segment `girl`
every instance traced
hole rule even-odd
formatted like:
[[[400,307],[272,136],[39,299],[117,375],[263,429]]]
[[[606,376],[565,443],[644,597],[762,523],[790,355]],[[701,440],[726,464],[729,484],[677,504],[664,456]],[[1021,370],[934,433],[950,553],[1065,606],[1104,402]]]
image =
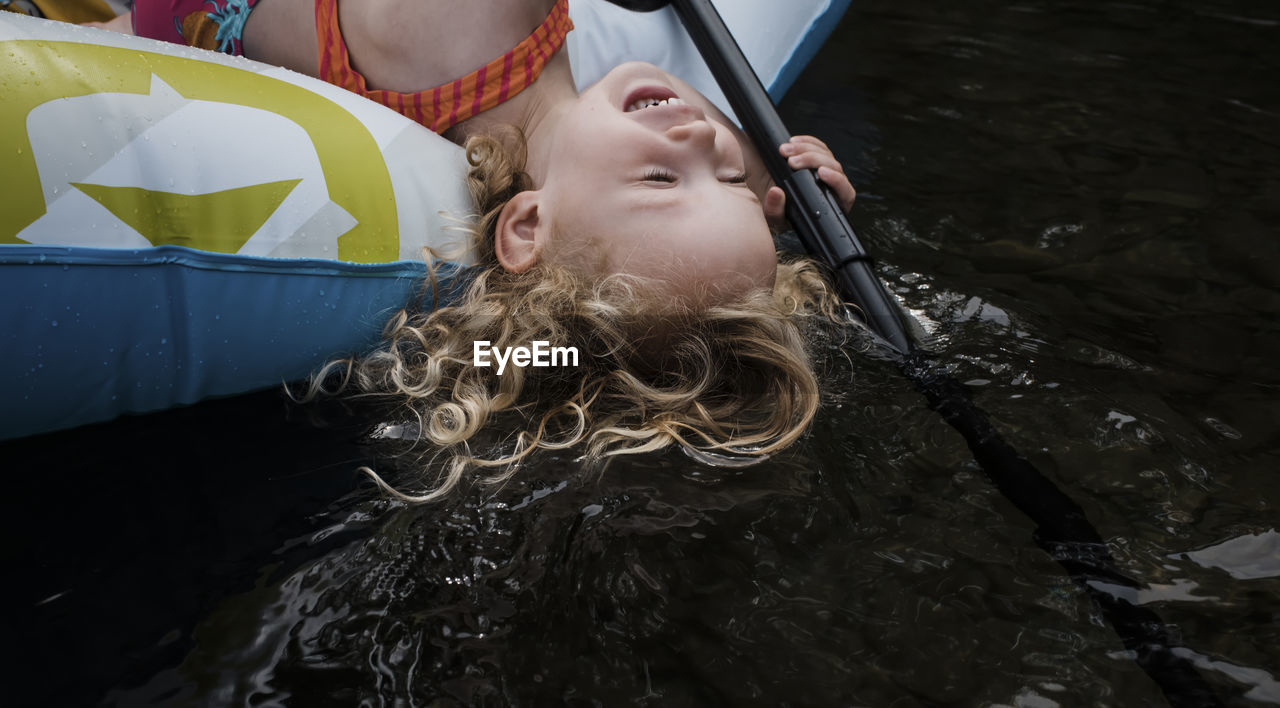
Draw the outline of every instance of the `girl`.
[[[571,27],[566,0],[360,0],[136,0],[129,22],[138,34],[216,48],[320,77],[390,106],[468,149],[470,186],[480,213],[475,246],[481,270],[458,305],[423,313],[402,312],[389,326],[386,348],[366,357],[332,363],[313,380],[310,396],[344,387],[393,397],[417,418],[420,435],[452,459],[420,501],[446,494],[472,465],[494,469],[484,480],[501,481],[532,451],[586,444],[589,457],[650,451],[675,443],[690,452],[764,457],[796,440],[816,411],[817,390],[801,330],[818,315],[834,321],[840,305],[811,262],[778,264],[769,224],[781,222],[785,201],[743,134],[693,87],[649,64],[624,63],[579,95],[562,44]],[[578,368],[496,370],[472,365],[473,345],[482,340],[499,349],[541,342],[580,349]],[[849,209],[855,192],[825,144],[802,135],[779,148],[794,169],[814,169]],[[496,458],[482,460],[469,449],[480,430],[511,430],[519,431]]]

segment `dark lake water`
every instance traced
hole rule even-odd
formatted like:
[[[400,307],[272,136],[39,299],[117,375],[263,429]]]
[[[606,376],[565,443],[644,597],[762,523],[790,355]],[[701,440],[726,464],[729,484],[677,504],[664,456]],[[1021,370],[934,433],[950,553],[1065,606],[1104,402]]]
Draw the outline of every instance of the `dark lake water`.
[[[566,705],[1161,706],[1166,701],[1077,585],[1032,541],[1032,524],[988,483],[964,444],[888,361],[828,353],[826,403],[810,436],[786,455],[747,470],[707,469],[676,453],[619,463],[585,475],[566,459],[544,459],[502,490],[462,494],[444,504],[412,508],[383,498],[353,470],[368,463],[405,482],[387,445],[370,440],[370,417],[288,406],[275,391],[0,445],[9,485],[3,501],[8,705]],[[1124,572],[1142,585],[1135,599],[1170,624],[1188,657],[1227,705],[1280,706],[1280,39],[1280,4],[1218,0],[1109,2],[859,0],[781,107],[790,127],[827,138],[861,189],[852,223],[881,262],[885,279],[922,324],[927,344],[973,392],[1007,440],[1084,509]]]

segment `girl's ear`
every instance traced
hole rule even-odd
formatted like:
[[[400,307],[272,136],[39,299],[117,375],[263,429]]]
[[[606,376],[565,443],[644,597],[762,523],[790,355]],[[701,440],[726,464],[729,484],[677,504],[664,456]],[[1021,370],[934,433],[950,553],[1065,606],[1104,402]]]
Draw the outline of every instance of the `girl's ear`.
[[[498,260],[505,270],[514,273],[524,272],[538,262],[549,235],[549,223],[540,212],[542,205],[540,191],[525,191],[517,194],[503,207],[499,215],[495,232],[495,251]]]

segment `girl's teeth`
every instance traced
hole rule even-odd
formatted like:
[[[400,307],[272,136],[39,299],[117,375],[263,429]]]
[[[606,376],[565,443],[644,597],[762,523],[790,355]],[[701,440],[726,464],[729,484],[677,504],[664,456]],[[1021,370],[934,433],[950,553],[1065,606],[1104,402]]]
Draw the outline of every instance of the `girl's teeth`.
[[[671,98],[661,99],[649,98],[641,99],[632,104],[628,107],[627,112],[641,110],[645,108],[670,104],[681,104],[684,102],[677,98]]]

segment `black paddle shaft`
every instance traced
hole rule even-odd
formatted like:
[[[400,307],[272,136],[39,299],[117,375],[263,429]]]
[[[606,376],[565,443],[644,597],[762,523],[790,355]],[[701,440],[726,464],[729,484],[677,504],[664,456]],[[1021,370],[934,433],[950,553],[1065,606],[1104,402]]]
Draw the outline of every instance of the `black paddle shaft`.
[[[769,97],[711,2],[673,2],[687,30],[725,94],[747,134],[756,146],[772,178],[786,193],[786,214],[808,252],[832,269],[841,292],[860,309],[869,328],[888,342],[901,354],[906,354],[912,349],[898,307],[874,272],[872,260],[846,219],[837,199],[818,180],[814,170],[793,171],[777,149],[791,137]]]
[[[967,388],[936,365],[928,355],[915,347],[904,326],[901,312],[874,271],[872,260],[853,232],[836,199],[811,170],[793,171],[777,149],[791,137],[757,76],[710,0],[671,0],[674,8],[776,182],[787,194],[787,216],[810,255],[832,267],[840,294],[861,309],[867,325],[894,349],[904,374],[913,381],[936,411],[962,435],[989,480],[1013,504],[1036,524],[1035,539],[1084,589],[1147,674],[1158,684],[1169,703],[1177,708],[1221,705],[1189,659],[1173,652],[1173,634],[1151,610],[1129,601],[1140,585],[1121,573],[1102,539],[1081,508],[1016,451],[999,434],[984,413],[974,405]]]

